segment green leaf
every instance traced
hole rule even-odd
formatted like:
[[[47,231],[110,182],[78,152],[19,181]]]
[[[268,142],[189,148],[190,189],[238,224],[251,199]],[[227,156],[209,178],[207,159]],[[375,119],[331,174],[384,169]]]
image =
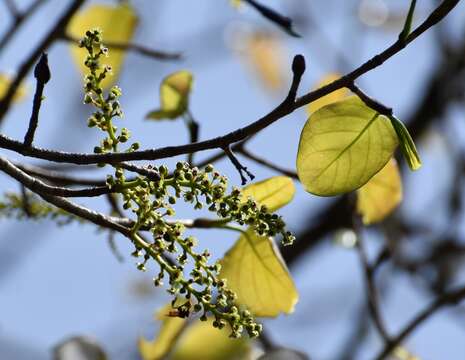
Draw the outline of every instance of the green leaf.
[[[363,224],[367,225],[381,221],[387,216],[399,205],[402,200],[402,182],[396,160],[393,157],[385,166],[362,187],[357,192],[357,212],[362,215]]]
[[[398,119],[394,117],[391,117],[391,122],[397,134],[401,149],[404,156],[409,166],[412,171],[418,170],[422,164],[414,142],[405,125]]]
[[[138,340],[138,346],[140,354],[143,360],[156,360],[164,358],[172,349],[177,340],[180,333],[186,325],[186,320],[178,317],[171,317],[167,315],[172,308],[170,304],[160,310],[156,315],[156,319],[161,321],[161,327],[157,336],[153,341],[149,341],[142,337]]]
[[[267,207],[270,212],[272,212],[288,204],[293,199],[295,192],[295,188],[293,180],[289,177],[283,176],[276,176],[247,186],[242,189],[242,200],[245,201],[251,196],[256,202]]]
[[[237,302],[246,306],[256,317],[274,317],[282,313],[292,313],[298,300],[298,293],[281,255],[272,238],[259,236],[251,229],[247,229],[240,237],[221,261],[222,267],[220,277],[227,279],[227,286],[237,294]]]
[[[67,30],[67,34],[74,38],[79,39],[83,37],[86,31],[94,28],[98,28],[102,30],[105,41],[109,43],[127,44],[132,38],[138,22],[138,18],[133,9],[127,2],[116,6],[99,4],[92,5],[75,15],[71,20]],[[113,75],[104,79],[102,83],[105,89],[110,87],[118,77],[121,70],[125,55],[124,50],[110,49],[109,57],[104,60],[104,64],[111,66]],[[87,55],[87,51],[74,44],[70,46],[73,59],[83,74],[87,74],[88,69],[84,65],[84,61]]]
[[[160,109],[154,110],[148,113],[145,118],[150,119],[158,120],[162,119],[174,119],[179,117],[185,113],[188,107],[189,95],[192,87],[193,77],[191,73],[185,69],[171,74],[164,78],[160,86]]]
[[[220,330],[212,326],[212,319],[202,322],[198,321],[188,327],[180,338],[174,350],[172,360],[224,360],[247,359],[251,349],[250,340],[245,338],[237,339],[233,339],[229,337],[230,332],[227,327]]]
[[[396,133],[388,118],[377,113],[366,105],[357,97],[350,98],[328,105],[320,109],[310,116],[302,131],[297,156],[297,175],[307,191],[313,194],[323,196],[332,196],[352,191],[363,185],[389,161],[398,143]]]

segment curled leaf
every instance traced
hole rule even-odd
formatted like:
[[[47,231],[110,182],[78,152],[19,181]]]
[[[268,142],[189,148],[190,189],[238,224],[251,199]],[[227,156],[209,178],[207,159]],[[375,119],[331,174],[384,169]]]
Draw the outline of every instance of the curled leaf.
[[[381,221],[387,216],[399,205],[402,200],[402,182],[396,160],[393,157],[385,166],[362,187],[357,192],[357,211],[362,217],[363,223],[367,225]]]
[[[397,134],[401,149],[404,156],[409,166],[412,171],[418,170],[422,164],[414,142],[408,130],[404,124],[400,120],[395,117],[391,117],[391,122]]]
[[[282,313],[291,314],[298,299],[298,292],[278,249],[274,243],[272,238],[260,236],[250,229],[243,233],[221,261],[222,267],[220,276],[227,280],[228,287],[236,293],[238,303],[246,306],[256,317],[275,317]]]
[[[132,7],[127,3],[122,3],[116,6],[110,5],[96,4],[88,7],[74,16],[66,30],[68,35],[75,39],[79,39],[83,37],[86,31],[96,28],[101,29],[106,42],[111,43],[126,44],[131,41],[138,22],[138,19]],[[125,55],[124,50],[115,49],[111,49],[109,57],[105,60],[105,64],[111,66],[112,70],[113,76],[107,76],[102,82],[104,88],[110,87],[117,78],[121,70]],[[75,43],[71,47],[71,51],[73,59],[83,74],[87,74],[87,69],[84,65],[84,61],[87,55],[86,50],[78,47]]]
[[[391,158],[398,143],[395,131],[388,118],[377,113],[356,97],[349,98],[323,107],[310,116],[302,131],[297,156],[297,170],[298,176],[306,191],[319,196],[332,196],[352,191],[363,185],[382,168]]]
[[[189,95],[192,87],[193,76],[188,70],[183,70],[171,74],[164,78],[160,86],[160,109],[154,110],[145,115],[147,119],[153,119],[157,120],[164,119],[174,119],[182,115],[187,111],[189,99]]]

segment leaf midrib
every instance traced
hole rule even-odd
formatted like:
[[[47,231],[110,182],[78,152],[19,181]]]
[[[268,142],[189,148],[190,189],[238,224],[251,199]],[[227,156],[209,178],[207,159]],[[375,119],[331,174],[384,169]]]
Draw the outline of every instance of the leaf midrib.
[[[380,113],[376,113],[373,117],[365,126],[360,132],[343,150],[314,178],[317,179],[324,173],[347,151],[359,140],[372,124],[378,117]]]

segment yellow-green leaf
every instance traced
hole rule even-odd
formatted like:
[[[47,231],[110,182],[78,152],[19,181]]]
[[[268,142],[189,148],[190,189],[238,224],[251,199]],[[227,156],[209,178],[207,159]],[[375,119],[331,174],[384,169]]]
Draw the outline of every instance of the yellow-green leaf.
[[[393,211],[402,200],[402,182],[396,160],[393,157],[385,166],[362,187],[357,191],[357,211],[362,217],[363,223],[367,225],[381,221]]]
[[[349,98],[323,107],[310,116],[302,131],[299,146],[296,163],[298,176],[307,191],[313,194],[323,196],[332,196],[352,191],[362,186],[388,162],[398,144],[397,136],[390,120],[386,117],[378,114],[356,97]]]
[[[160,86],[160,109],[154,110],[147,114],[146,118],[151,119],[174,119],[184,114],[188,108],[189,96],[192,86],[193,76],[188,70],[183,70],[171,74],[164,78]]]
[[[130,42],[132,38],[139,19],[130,5],[125,3],[116,6],[99,4],[92,5],[75,15],[72,19],[67,29],[67,34],[74,38],[79,39],[83,37],[86,31],[95,28],[102,29],[104,42],[111,43],[125,44]],[[125,55],[124,50],[110,49],[109,56],[102,62],[112,67],[113,76],[108,76],[103,80],[102,85],[105,89],[111,86],[117,78],[121,70]],[[75,62],[81,71],[86,74],[88,70],[84,65],[84,61],[87,55],[86,50],[78,47],[77,45],[72,45],[71,50],[72,56]]]
[[[226,279],[228,287],[237,294],[237,302],[246,306],[257,317],[274,317],[282,313],[292,313],[298,300],[298,293],[281,255],[272,238],[259,236],[250,228],[241,235],[234,245],[225,255],[221,262],[222,266],[220,276]]]
[[[3,74],[0,73],[0,100],[4,97],[7,92],[9,88],[11,83],[11,79],[7,75]],[[15,102],[19,102],[24,99],[27,93],[27,89],[24,85],[20,85],[18,89],[16,91],[14,96],[13,97],[13,101]]]
[[[346,88],[342,88],[337,90],[310,103],[307,107],[307,112],[309,115],[321,108],[332,103],[342,100],[350,95],[350,91]],[[338,73],[329,73],[322,78],[317,84],[314,89],[318,89],[331,83],[339,79],[342,75]]]
[[[250,340],[245,338],[237,339],[233,339],[229,337],[230,332],[227,327],[220,330],[213,327],[211,318],[204,322],[197,321],[187,328],[179,340],[173,354],[172,360],[231,360],[248,359],[247,355],[250,351]]]
[[[247,186],[242,189],[242,198],[244,202],[251,196],[256,202],[267,207],[270,212],[272,212],[288,204],[293,199],[295,192],[295,188],[293,180],[291,178],[284,176],[276,176]]]
[[[169,317],[167,315],[171,309],[171,305],[167,305],[158,312],[156,316],[157,320],[161,321],[161,326],[158,335],[153,341],[149,341],[142,337],[138,340],[138,346],[140,354],[143,360],[156,360],[164,358],[173,348],[178,337],[186,324],[186,320],[178,317]]]

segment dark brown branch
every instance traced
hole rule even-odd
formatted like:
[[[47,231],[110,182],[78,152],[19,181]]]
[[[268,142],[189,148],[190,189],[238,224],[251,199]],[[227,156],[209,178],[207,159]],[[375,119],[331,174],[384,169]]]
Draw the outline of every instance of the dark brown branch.
[[[375,99],[369,96],[364,92],[354,83],[349,83],[347,86],[348,90],[349,89],[361,99],[365,104],[366,105],[380,114],[385,116],[390,117],[394,114],[392,108],[387,107]]]
[[[386,358],[397,346],[401,345],[403,341],[425,321],[433,315],[439,310],[446,306],[452,305],[456,305],[465,298],[465,286],[455,290],[447,292],[437,298],[426,308],[407,324],[403,330],[388,343],[385,346],[378,356],[376,356],[376,360],[381,360]]]
[[[130,237],[130,229],[118,224],[119,223],[114,222],[112,218],[105,215],[76,204],[62,197],[39,193],[40,196],[46,201],[57,207],[62,209],[74,215],[87,220],[99,226],[103,227],[117,231],[126,237]]]
[[[36,178],[30,176],[15,166],[15,165],[5,158],[0,156],[0,169],[4,172],[9,175],[28,188],[36,193],[45,194],[63,197],[95,197],[112,192],[107,186],[103,186],[77,190],[48,185]]]
[[[225,135],[208,140],[195,143],[126,153],[88,154],[68,153],[36,148],[25,148],[22,144],[0,134],[0,147],[6,148],[28,156],[35,157],[51,161],[81,164],[104,163],[119,163],[124,161],[153,160],[191,153],[210,149],[219,148],[223,149],[232,144],[240,141],[262,130],[278,120],[286,116],[295,110],[332,92],[353,83],[355,79],[381,65],[387,60],[399,52],[419,36],[442,19],[458,4],[461,0],[446,0],[438,6],[428,18],[408,36],[404,42],[397,41],[387,49],[372,58],[358,68],[330,84],[308,93],[292,102],[289,101],[289,96],[279,105],[268,114],[249,125],[231,132]],[[0,117],[1,115],[1,102],[0,104]]]
[[[226,155],[230,160],[236,169],[239,173],[241,180],[242,185],[244,185],[247,183],[247,179],[244,175],[244,172],[250,179],[251,180],[252,180],[256,177],[249,171],[248,171],[247,167],[243,166],[234,154],[229,146],[228,146],[223,149]]]
[[[98,186],[106,186],[106,181],[102,179],[91,179],[68,175],[62,172],[55,171],[36,166],[31,165],[27,164],[14,163],[15,166],[21,170],[29,175],[43,179],[47,180],[56,184],[65,185],[75,185]]]
[[[0,123],[8,111],[13,97],[22,81],[23,81],[34,64],[41,55],[56,39],[60,37],[72,17],[75,13],[83,4],[85,0],[73,0],[65,12],[61,16],[52,28],[43,39],[21,65],[15,78],[10,85],[7,92],[0,102]]]
[[[381,312],[378,293],[375,282],[373,268],[369,261],[366,251],[362,234],[362,226],[360,217],[355,213],[355,209],[353,209],[354,213],[353,218],[353,229],[357,236],[356,248],[363,269],[365,281],[369,312],[376,328],[385,343],[391,343],[390,336],[387,331]]]
[[[38,63],[35,68],[34,73],[36,80],[36,89],[33,101],[33,107],[28,129],[25,135],[24,142],[24,146],[31,146],[34,138],[35,132],[38,126],[39,114],[40,109],[43,98],[43,91],[45,86],[49,81],[51,76],[49,67],[48,62],[47,54],[43,53]]]
[[[264,17],[276,24],[289,34],[295,37],[300,37],[300,35],[294,30],[293,26],[292,19],[283,15],[272,9],[254,0],[244,0],[251,6]]]
[[[178,60],[182,58],[182,55],[179,53],[173,53],[152,49],[142,45],[133,43],[127,43],[107,42],[106,40],[105,45],[109,48],[115,50],[131,51],[154,59],[166,61],[171,60]],[[74,38],[68,34],[63,34],[62,39],[69,42],[73,42],[77,44],[79,41],[79,39]]]
[[[199,139],[199,126],[198,122],[196,122],[190,111],[187,111],[184,118],[186,126],[189,132],[189,139],[190,143],[194,143],[198,141]],[[195,153],[189,153],[188,156],[187,161],[189,164],[193,164],[194,154]]]

